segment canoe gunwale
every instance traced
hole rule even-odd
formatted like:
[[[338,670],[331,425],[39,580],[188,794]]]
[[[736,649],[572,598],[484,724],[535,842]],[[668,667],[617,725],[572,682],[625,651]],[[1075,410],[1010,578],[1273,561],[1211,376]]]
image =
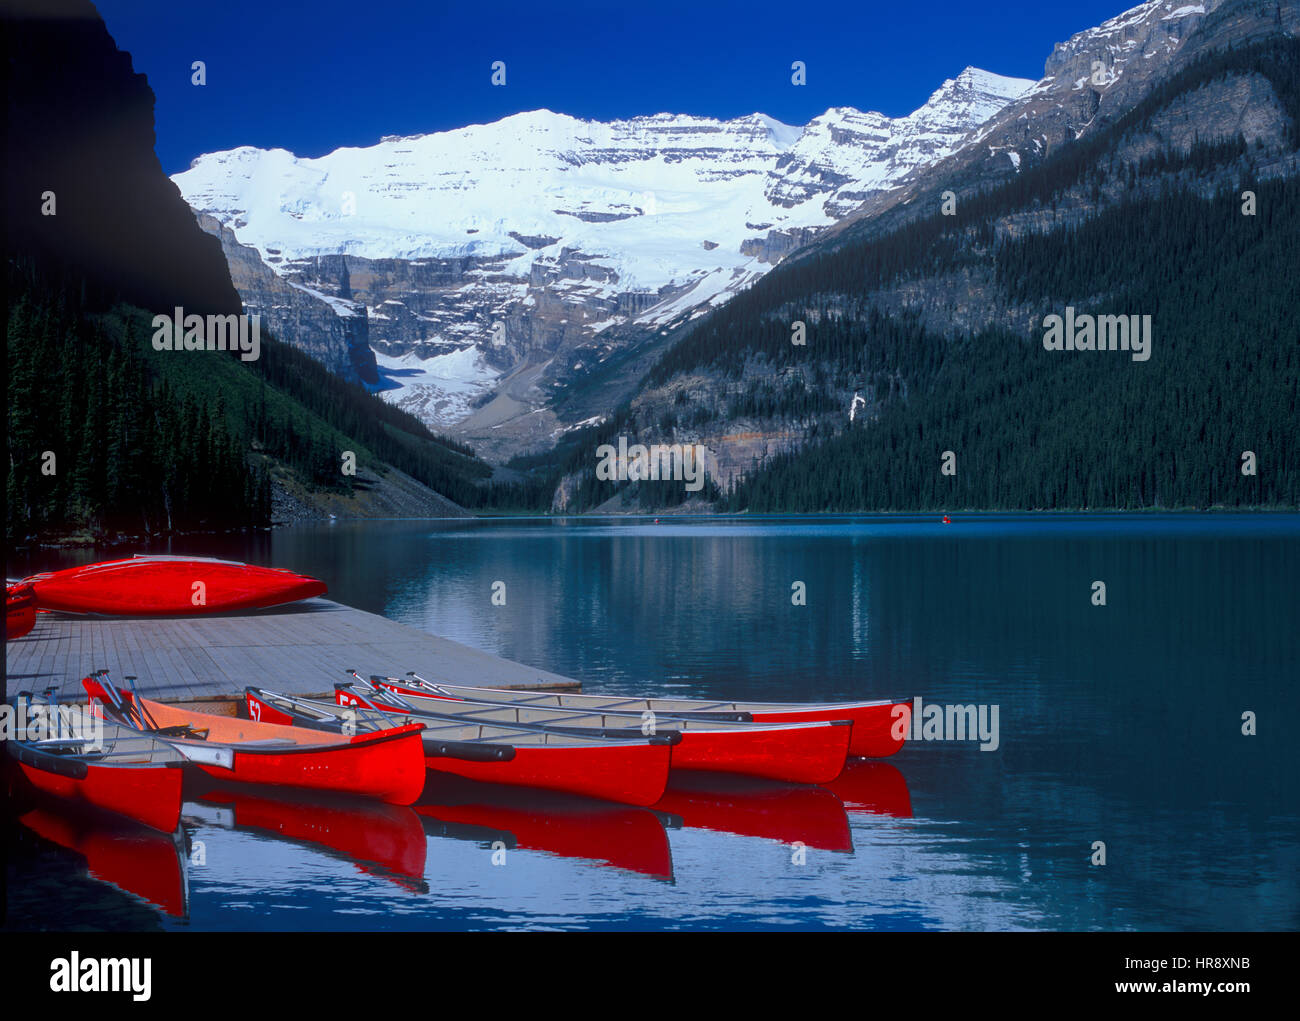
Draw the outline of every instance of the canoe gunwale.
[[[516,706],[581,710],[588,706],[602,708],[609,713],[635,713],[651,711],[661,716],[725,716],[807,712],[825,713],[846,712],[901,704],[899,699],[879,699],[855,701],[803,703],[792,702],[722,701],[703,699],[679,699],[663,696],[627,696],[580,693],[546,692],[432,683],[429,690],[420,690],[405,679],[372,675],[371,680],[391,689],[396,688],[399,694],[429,698],[433,689],[442,690],[444,698]],[[672,703],[699,704],[699,709],[655,708],[654,703]],[[756,719],[741,719],[734,722],[763,722]]]
[[[447,745],[466,744],[480,747],[490,745],[520,748],[581,749],[591,747],[623,747],[651,745],[676,746],[680,741],[680,733],[647,735],[642,734],[610,736],[595,728],[561,728],[545,725],[464,719],[451,714],[439,714],[396,708],[374,709],[369,706],[345,706],[294,697],[288,705],[266,690],[251,686],[245,689],[246,698],[254,698],[297,721],[292,725],[332,731],[327,722],[309,718],[293,707],[292,702],[302,703],[314,709],[331,710],[340,715],[348,709],[369,709],[381,715],[391,714],[413,720],[414,724],[425,728],[424,739],[426,744]],[[579,738],[572,743],[514,744],[506,737],[489,737],[477,739],[444,739],[439,737],[436,726],[514,731],[527,735],[540,735]],[[419,722],[432,719],[435,725]],[[507,761],[493,758],[486,761]],[[346,683],[339,688],[348,689]]]
[[[575,718],[590,717],[621,717],[641,721],[643,716],[639,712],[535,705],[472,699],[435,698],[411,692],[401,692],[402,698],[420,700],[408,710],[392,706],[392,711],[444,719],[491,723],[504,726],[542,726],[554,732],[598,733],[624,729],[596,726],[566,725],[560,721],[524,722],[477,720],[472,713],[479,710],[530,710],[568,714]],[[722,735],[760,730],[815,728],[836,725],[852,725],[852,719],[825,719],[773,721],[752,718],[749,713],[744,720],[733,719],[736,714],[696,714],[670,713],[648,710],[657,723],[663,723],[668,730],[675,724],[703,724],[716,723],[737,724],[736,728],[678,730],[673,732]],[[445,713],[427,707],[427,703],[474,707],[466,710],[450,709]],[[351,691],[349,684],[338,683],[335,690]],[[639,732],[639,727],[624,728]]]
[[[261,745],[254,742],[262,739],[251,738],[244,741],[216,739],[169,738],[161,737],[157,739],[168,744],[182,744],[201,747],[227,747],[241,754],[250,755],[260,754],[281,756],[299,754],[313,754],[341,749],[356,749],[397,740],[424,729],[424,724],[417,721],[393,727],[369,731],[336,741],[303,742],[288,738],[292,743]],[[146,698],[139,698],[138,703],[148,712],[160,707],[191,715],[190,726],[214,715],[190,710],[178,710]],[[329,732],[294,725],[296,729],[312,734]],[[249,720],[249,724],[262,726],[261,721]]]
[[[285,756],[299,754],[315,754],[339,750],[361,748],[400,739],[410,733],[424,729],[424,724],[412,723],[388,730],[368,732],[346,742],[261,745],[251,742],[223,741],[211,741],[187,738],[157,738],[162,742],[173,745],[214,748],[227,748],[241,755],[264,755]]]

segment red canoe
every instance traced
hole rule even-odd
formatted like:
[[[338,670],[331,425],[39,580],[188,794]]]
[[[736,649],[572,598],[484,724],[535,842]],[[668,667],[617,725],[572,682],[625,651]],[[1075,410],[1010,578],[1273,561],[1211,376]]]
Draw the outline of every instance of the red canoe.
[[[578,794],[639,806],[652,805],[659,799],[667,783],[672,748],[666,743],[659,743],[651,739],[619,741],[531,733],[508,738],[517,741],[510,761],[476,761],[445,756],[430,756],[426,761],[429,768],[471,779]]]
[[[905,724],[897,722],[904,706],[910,711],[910,703],[885,700],[839,703],[774,703],[645,697],[608,696],[468,687],[410,679],[386,678],[377,682],[404,696],[419,695],[435,698],[489,702],[496,704],[577,710],[587,712],[632,713],[652,712],[661,717],[699,718],[759,723],[805,723],[847,720],[853,724],[849,755],[861,757],[886,757],[898,751],[905,741]]]
[[[261,567],[217,559],[158,556],[138,556],[128,560],[102,562],[29,577],[23,582],[33,587],[39,607],[66,612],[126,616],[185,616],[264,608],[318,596],[327,591],[324,582],[283,569]]]
[[[394,804],[409,805],[419,797],[426,779],[420,723],[349,736],[191,711],[118,691],[90,676],[82,682],[92,700],[170,745],[200,770],[218,779],[257,784],[281,785],[371,797]]]
[[[3,742],[23,778],[35,789],[62,799],[126,817],[168,834],[175,830],[179,822],[184,758],[168,745],[70,706],[57,707],[58,711],[77,715],[75,725],[68,730],[80,733],[63,740],[45,736],[32,725],[31,709],[12,702],[9,707],[19,717],[19,734]],[[30,699],[19,701],[31,707]]]
[[[755,724],[708,719],[661,717],[653,717],[654,733],[681,733],[681,742],[673,747],[672,769],[734,773],[793,783],[823,783],[831,781],[843,771],[850,746],[852,725],[845,721],[784,724]],[[432,697],[407,691],[391,709],[398,712],[411,711],[434,718],[505,725],[521,724],[574,733],[601,733],[607,736],[635,736],[651,721],[641,715],[548,708]],[[375,704],[353,686],[336,684],[336,698],[340,704]],[[388,681],[372,676],[372,683],[385,687]],[[373,698],[383,700],[383,693],[374,693]]]
[[[724,725],[703,723],[693,730],[691,721],[683,721],[682,742],[673,752],[673,768],[733,773],[787,782],[815,784],[833,780],[844,768],[851,742],[852,724],[846,721],[832,721],[775,726],[760,724],[742,724]]]
[[[387,711],[377,713],[357,700],[351,706],[284,697],[258,688],[246,691],[250,714],[262,720],[292,720],[297,727],[312,726],[336,732],[346,719],[360,729],[419,721],[424,725],[423,740],[427,768],[479,781],[565,792],[641,806],[649,806],[660,798],[667,784],[673,746],[681,738],[674,734],[632,738],[589,737],[548,731],[543,728],[458,722]]]
[[[6,641],[27,635],[34,627],[37,606],[34,588],[26,582],[6,585]]]

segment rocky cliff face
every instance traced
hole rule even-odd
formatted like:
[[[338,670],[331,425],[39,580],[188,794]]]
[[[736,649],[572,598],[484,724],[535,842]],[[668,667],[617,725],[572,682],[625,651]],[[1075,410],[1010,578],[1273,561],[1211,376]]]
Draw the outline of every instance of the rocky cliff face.
[[[454,425],[464,436],[496,440],[549,403],[553,395],[623,348],[627,329],[661,330],[723,302],[875,192],[952,151],[967,134],[1031,84],[969,69],[941,86],[921,109],[902,119],[837,107],[799,129],[757,114],[729,121],[665,114],[597,124],[541,110],[434,136],[385,139],[375,146],[304,160],[282,150],[239,149],[202,157],[175,179],[191,205],[218,226],[245,304],[268,311],[277,332],[340,371],[352,371],[440,429]],[[365,375],[357,349],[363,335],[376,354],[376,382]],[[325,307],[349,323],[329,324]]]
[[[1273,36],[1300,34],[1300,4],[1278,0],[1151,0],[1057,44],[1045,62],[1043,78],[1021,96],[1005,105],[951,155],[905,175],[894,187],[872,195],[828,233],[828,237],[884,233],[912,216],[933,213],[935,195],[950,187],[957,195],[971,194],[1005,181],[1063,146],[1083,138],[1123,116],[1153,88],[1207,53]],[[1232,117],[1205,106],[1187,121],[1187,131],[1172,133],[1165,142],[1185,148],[1197,132],[1236,133]]]
[[[264,262],[256,250],[239,242],[232,231],[207,214],[196,216],[201,229],[219,240],[233,281],[247,313],[261,315],[262,328],[281,339],[294,338],[294,343],[338,375],[366,384],[378,384],[379,380],[373,352],[369,345],[368,320],[364,309],[279,274]]]
[[[791,209],[816,198],[833,220],[842,218],[875,193],[951,153],[961,145],[968,134],[1026,91],[1028,83],[1020,79],[1008,79],[969,67],[955,79],[946,81],[921,110],[895,121],[875,113],[864,113],[848,108],[833,109],[812,121],[778,162],[766,192],[772,204]],[[853,154],[870,151],[875,155],[870,167],[862,167]]]

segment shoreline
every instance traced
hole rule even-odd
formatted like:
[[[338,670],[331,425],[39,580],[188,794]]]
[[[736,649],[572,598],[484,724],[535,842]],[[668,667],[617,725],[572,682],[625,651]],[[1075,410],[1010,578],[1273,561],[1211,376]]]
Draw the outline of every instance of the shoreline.
[[[162,533],[97,535],[80,529],[63,534],[27,537],[6,543],[7,552],[87,549],[110,551],[131,547],[144,547],[198,537],[231,537],[263,534],[314,525],[426,521],[595,520],[628,520],[643,519],[685,521],[744,519],[754,520],[775,519],[833,520],[856,518],[896,519],[941,517],[945,514],[967,517],[1032,517],[1051,518],[1072,516],[1086,518],[1172,516],[1283,516],[1300,514],[1300,507],[1237,507],[1217,506],[1206,508],[1083,509],[1071,508],[1037,509],[973,509],[865,510],[822,512],[777,511],[773,512],[723,511],[676,513],[669,511],[616,511],[571,513],[553,512],[500,512],[457,515],[362,516],[310,517],[241,529],[178,531]]]

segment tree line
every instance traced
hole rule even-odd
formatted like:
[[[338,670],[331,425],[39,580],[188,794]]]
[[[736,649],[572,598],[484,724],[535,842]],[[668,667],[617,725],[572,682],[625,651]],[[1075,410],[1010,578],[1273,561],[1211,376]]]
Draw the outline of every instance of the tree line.
[[[149,532],[247,527],[267,523],[270,515],[270,481],[264,469],[248,462],[243,439],[230,429],[218,404],[178,392],[150,372],[141,351],[123,343],[109,326],[86,311],[79,291],[36,285],[11,275],[7,321],[7,474],[6,537],[11,542],[47,531],[83,528],[92,532]]]

